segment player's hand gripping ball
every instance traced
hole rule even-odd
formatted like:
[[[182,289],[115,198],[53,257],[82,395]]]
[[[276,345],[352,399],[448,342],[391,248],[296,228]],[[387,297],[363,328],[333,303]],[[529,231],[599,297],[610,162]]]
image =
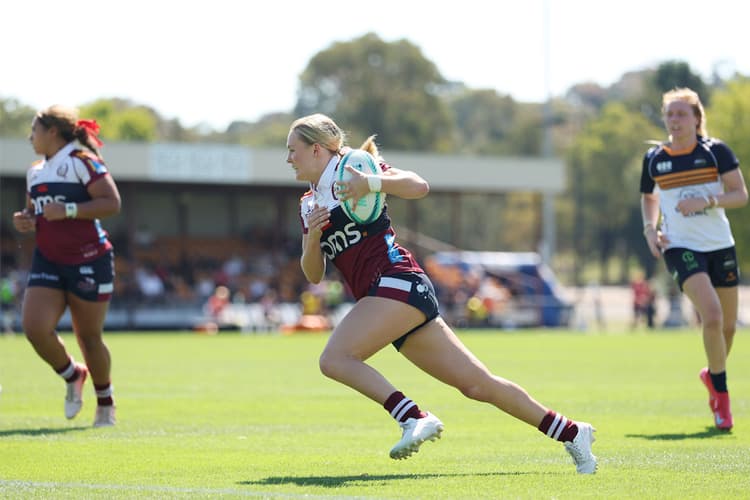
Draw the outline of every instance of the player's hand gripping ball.
[[[350,219],[358,224],[365,225],[374,222],[380,215],[383,209],[385,194],[380,192],[369,192],[368,194],[358,199],[355,206],[354,200],[350,198],[342,201],[341,205],[344,212]],[[346,182],[350,180],[353,175],[345,168],[346,164],[367,175],[378,175],[382,174],[382,170],[379,164],[371,154],[363,150],[357,149],[352,149],[344,155],[337,171],[337,180],[341,182]]]

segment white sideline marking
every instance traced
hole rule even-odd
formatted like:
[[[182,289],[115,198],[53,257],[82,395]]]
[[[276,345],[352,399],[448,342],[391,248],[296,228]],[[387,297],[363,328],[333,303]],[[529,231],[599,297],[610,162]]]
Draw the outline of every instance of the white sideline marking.
[[[42,488],[65,488],[70,489],[79,488],[93,490],[112,490],[142,492],[157,492],[191,494],[211,495],[226,494],[249,497],[278,498],[301,498],[324,499],[346,498],[350,499],[358,497],[300,494],[278,493],[253,491],[225,488],[203,488],[177,487],[150,485],[117,485],[76,483],[68,482],[47,482],[16,480],[6,480],[0,479],[0,492],[11,492],[20,493],[17,489]],[[9,487],[13,489],[8,491]]]

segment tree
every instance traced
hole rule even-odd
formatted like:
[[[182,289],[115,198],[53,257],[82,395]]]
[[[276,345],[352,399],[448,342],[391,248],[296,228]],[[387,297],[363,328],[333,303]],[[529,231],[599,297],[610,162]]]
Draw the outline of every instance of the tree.
[[[273,148],[285,147],[290,125],[294,118],[288,113],[273,113],[261,117],[258,121],[253,123],[241,121],[237,121],[230,124],[223,135],[228,142],[241,144],[252,147],[275,147]]]
[[[699,75],[692,71],[688,63],[681,61],[667,61],[660,64],[654,73],[647,78],[645,91],[638,102],[638,109],[648,117],[654,125],[660,126],[662,122],[661,110],[662,100],[662,95],[666,92],[675,88],[687,87],[698,93],[704,105],[709,104],[709,88]]]
[[[709,102],[709,88],[698,74],[693,71],[686,61],[665,61],[659,65],[653,77],[653,84],[656,89],[662,93],[677,87],[685,87],[690,88],[699,94],[705,105]]]
[[[33,108],[22,104],[16,99],[4,99],[0,98],[0,137],[12,137],[17,138],[29,136],[31,124],[36,112]]]
[[[571,178],[569,184],[574,205],[572,220],[561,221],[562,230],[566,228],[573,239],[573,247],[576,257],[574,276],[576,283],[581,284],[582,262],[590,260],[599,259],[601,283],[609,283],[608,266],[609,259],[619,252],[625,265],[629,254],[638,250],[634,245],[644,246],[640,228],[633,230],[632,220],[639,205],[639,183],[642,157],[647,148],[645,141],[659,136],[659,130],[654,127],[641,115],[631,112],[621,103],[610,103],[605,105],[600,116],[589,122],[575,140],[567,156]]]
[[[726,87],[712,94],[711,105],[706,111],[708,129],[710,135],[720,138],[730,146],[740,160],[740,167],[746,182],[750,179],[750,144],[747,139],[750,134],[750,77],[738,77],[726,83]],[[741,268],[747,269],[750,264],[750,211],[746,208],[740,209],[727,210],[727,215],[730,220],[737,245],[738,260]]]
[[[500,96],[495,90],[466,90],[450,101],[455,119],[457,132],[459,138],[457,142],[457,152],[476,154],[511,154],[513,144],[509,140],[513,130],[516,119],[517,106],[514,100],[509,96]]]
[[[373,133],[377,133],[379,142],[385,149],[446,151],[450,150],[453,127],[450,111],[440,92],[448,85],[433,63],[425,58],[418,47],[405,40],[389,43],[383,41],[376,35],[371,33],[350,42],[339,42],[314,56],[300,77],[299,95],[295,110],[297,116],[320,112],[332,116],[344,129],[349,131],[355,145]]]
[[[143,106],[134,106],[130,101],[118,99],[101,99],[82,106],[79,111],[81,117],[96,119],[101,127],[101,138],[117,141],[155,141],[157,136],[158,115],[152,110]]]

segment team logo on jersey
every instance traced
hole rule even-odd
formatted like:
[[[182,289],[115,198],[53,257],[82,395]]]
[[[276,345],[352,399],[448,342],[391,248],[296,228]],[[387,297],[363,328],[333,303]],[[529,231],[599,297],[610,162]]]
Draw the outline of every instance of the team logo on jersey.
[[[685,265],[687,271],[693,270],[699,266],[698,262],[696,261],[694,253],[691,251],[686,251],[681,254],[681,259]]]
[[[693,187],[687,187],[689,188],[682,189],[679,194],[679,199],[682,200],[696,198],[702,198],[707,199],[703,193],[704,192]],[[707,215],[707,207],[687,214],[686,213],[685,217],[690,217],[698,215]],[[675,212],[679,212],[679,210],[675,205]]]
[[[90,266],[81,266],[79,269],[79,273],[82,275],[89,275],[94,274],[93,268]]]
[[[87,277],[77,283],[77,288],[83,292],[90,292],[96,290],[97,285],[94,279],[89,277]]]
[[[707,160],[704,158],[696,158],[694,161],[694,166],[697,167],[705,167],[707,164]]]
[[[101,174],[107,172],[107,170],[105,166],[101,163],[94,159],[90,158],[88,158],[88,162],[93,170],[98,174]]]
[[[309,196],[307,199],[303,198],[302,203],[302,212],[305,219],[311,214],[314,209],[316,202],[313,196]]]
[[[67,164],[63,164],[58,167],[56,171],[57,176],[60,177],[65,178],[67,174],[69,168]]]
[[[363,239],[363,234],[357,229],[357,225],[353,222],[343,226],[343,230],[339,230],[332,233],[325,239],[321,239],[320,245],[323,252],[329,259],[333,260],[343,251],[356,244]]]
[[[655,167],[657,171],[657,172],[662,173],[668,172],[672,170],[672,162],[669,160],[665,161],[663,161],[657,162]]]
[[[86,153],[81,151],[74,151],[71,155],[77,158],[82,161],[87,168],[94,173],[99,174],[103,174],[107,172],[106,166],[102,163],[100,159],[91,154]]]
[[[391,234],[385,234],[384,238],[387,248],[387,254],[388,258],[391,263],[395,263],[403,261],[404,259],[399,250],[395,245],[395,235]]]

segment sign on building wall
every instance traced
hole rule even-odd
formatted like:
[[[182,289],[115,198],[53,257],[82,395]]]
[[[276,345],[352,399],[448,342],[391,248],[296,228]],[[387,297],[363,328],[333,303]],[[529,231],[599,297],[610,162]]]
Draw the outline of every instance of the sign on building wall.
[[[154,144],[149,148],[148,167],[148,174],[151,179],[161,181],[203,182],[224,183],[247,182],[251,177],[251,154],[247,148],[228,146],[197,144]]]

